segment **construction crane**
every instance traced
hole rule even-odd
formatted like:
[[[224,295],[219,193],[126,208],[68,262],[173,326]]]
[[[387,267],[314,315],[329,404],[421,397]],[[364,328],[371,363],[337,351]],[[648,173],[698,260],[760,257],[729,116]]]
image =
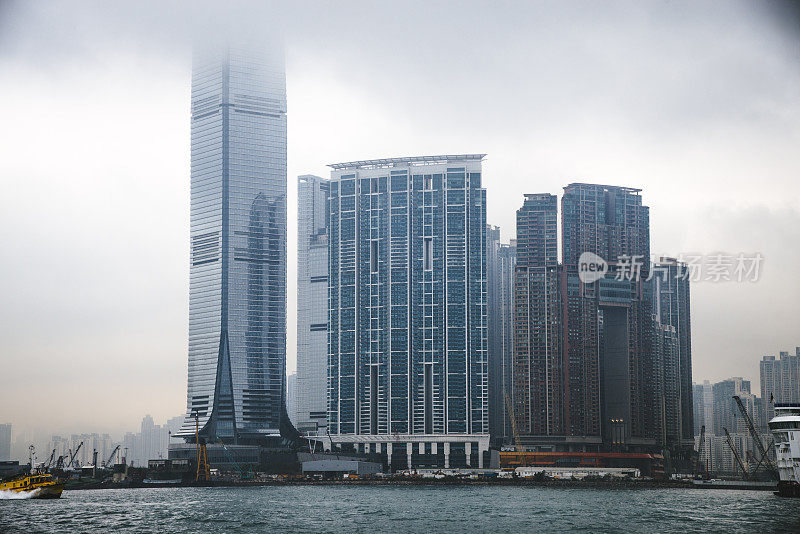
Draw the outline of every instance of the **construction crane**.
[[[762,464],[764,462],[765,456],[761,456],[761,457],[756,463],[754,455],[748,451],[753,458],[754,466],[751,473],[753,476]],[[766,449],[767,455],[774,446],[774,440],[771,440],[769,444]]]
[[[512,430],[514,438],[516,452],[523,452],[523,448],[519,434],[518,428],[515,415],[514,409],[509,395],[506,392],[505,397],[506,407],[509,414],[510,421],[512,426]]]
[[[737,464],[742,471],[743,479],[747,480],[748,476],[748,472],[737,451],[734,445],[732,438],[728,432],[727,428],[723,427],[723,430],[725,434],[728,445],[732,452]]]
[[[705,425],[701,425],[701,431],[698,446],[697,455],[694,472],[697,474],[699,467],[700,461],[700,457],[702,453],[704,448],[705,434]]]
[[[206,481],[210,480],[210,471],[207,458],[207,451],[205,442],[201,443],[199,436],[199,421],[198,412],[195,410],[196,434],[197,457],[196,464],[197,469],[196,476],[196,482],[202,480]]]
[[[56,448],[55,450],[55,447],[52,451],[50,456],[47,462],[44,467],[48,470],[51,466],[55,457]]]
[[[120,446],[118,443],[109,456],[107,462],[106,460],[105,465],[106,467],[113,466],[112,462],[115,455],[120,448]]]
[[[741,399],[738,395],[734,395],[733,398],[736,402],[741,413],[747,423],[749,432],[755,443],[764,462],[775,478],[779,479],[777,468],[769,457],[768,452],[760,438],[756,430],[752,419],[746,409]]]
[[[254,475],[253,475],[252,471],[244,471],[241,467],[235,460],[233,456],[230,451],[221,439],[219,441],[222,446],[225,453],[230,463],[232,464],[242,480],[252,479]]]
[[[84,443],[80,442],[78,446],[72,454],[67,465],[69,467],[74,467],[79,468],[80,466],[74,463],[78,453]]]

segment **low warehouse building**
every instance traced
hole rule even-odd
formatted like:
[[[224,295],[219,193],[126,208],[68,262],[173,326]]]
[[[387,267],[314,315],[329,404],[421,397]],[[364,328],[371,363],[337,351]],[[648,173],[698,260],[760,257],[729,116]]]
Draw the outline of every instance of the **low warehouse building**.
[[[325,476],[341,476],[345,474],[352,475],[368,475],[382,472],[382,465],[378,463],[354,460],[315,460],[313,461],[307,461],[302,463],[302,470],[303,474],[319,474]]]

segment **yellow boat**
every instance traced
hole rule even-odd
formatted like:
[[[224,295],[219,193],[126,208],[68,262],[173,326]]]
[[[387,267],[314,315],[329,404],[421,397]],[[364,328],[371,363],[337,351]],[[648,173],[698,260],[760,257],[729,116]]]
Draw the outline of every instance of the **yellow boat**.
[[[11,491],[31,494],[31,498],[59,498],[65,486],[61,481],[49,474],[29,474],[5,481],[0,481],[0,491]]]

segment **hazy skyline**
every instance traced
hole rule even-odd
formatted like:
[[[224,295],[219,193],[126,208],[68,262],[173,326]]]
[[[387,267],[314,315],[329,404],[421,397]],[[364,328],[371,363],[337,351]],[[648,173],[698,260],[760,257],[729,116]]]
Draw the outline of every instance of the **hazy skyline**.
[[[800,346],[800,150],[800,45],[798,12],[779,3],[713,2],[594,3],[308,2],[222,8],[200,3],[29,3],[0,1],[0,180],[2,184],[0,288],[0,422],[63,431],[124,431],[136,428],[146,412],[159,424],[185,410],[189,247],[189,101],[191,41],[204,31],[246,20],[250,29],[278,23],[286,38],[288,113],[288,189],[287,366],[290,373],[295,363],[297,175],[329,176],[328,163],[372,158],[451,153],[488,153],[483,166],[490,224],[500,226],[504,242],[514,237],[514,219],[525,193],[560,193],[571,181],[641,187],[644,204],[650,206],[652,252],[667,254],[762,253],[765,261],[758,283],[697,283],[692,286],[693,375],[697,382],[744,375],[758,392],[758,360]]]

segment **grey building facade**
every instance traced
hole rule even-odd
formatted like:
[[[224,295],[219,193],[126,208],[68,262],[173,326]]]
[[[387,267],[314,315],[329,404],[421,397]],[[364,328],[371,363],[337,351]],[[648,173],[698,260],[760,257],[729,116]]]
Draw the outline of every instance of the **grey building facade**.
[[[212,441],[220,438],[230,442],[271,440],[280,436],[283,425],[288,424],[285,407],[286,287],[286,94],[282,50],[273,45],[246,45],[197,50],[193,61],[191,104],[191,178],[189,340],[187,411],[179,436],[193,440],[196,420],[203,438]]]
[[[777,359],[773,356],[764,356],[760,364],[761,397],[764,403],[765,417],[767,421],[775,416],[774,403],[795,403],[800,402],[800,347],[797,347],[793,355],[786,351],[780,352]]]
[[[314,175],[303,175],[298,178],[298,235],[297,280],[297,353],[296,402],[294,419],[297,429],[306,434],[323,433],[327,426],[328,298],[328,180]]]
[[[0,424],[0,461],[7,461],[11,460],[12,424]]]
[[[481,465],[489,443],[488,406],[488,346],[486,300],[486,193],[481,184],[481,154],[456,156],[431,156],[370,160],[332,165],[329,204],[329,376],[328,413],[330,440],[334,446],[387,454],[392,467]]]
[[[667,352],[661,355],[659,363],[665,397],[662,407],[666,412],[663,418],[670,424],[678,427],[666,429],[667,442],[672,445],[680,444],[689,447],[693,447],[694,439],[694,409],[692,379],[691,326],[690,313],[690,284],[687,265],[672,258],[662,258],[652,266],[652,278],[650,283],[653,293],[653,312],[656,323],[655,330],[658,334],[664,326],[671,328],[674,332],[676,344],[674,353]]]
[[[489,225],[487,229],[487,293],[488,345],[489,429],[493,444],[501,445],[510,439],[512,434],[507,409],[506,397],[511,398],[512,392],[512,373],[514,340],[513,325],[513,276],[515,260],[515,243],[501,243],[499,227]]]
[[[733,377],[713,384],[712,388],[713,396],[713,414],[714,418],[713,433],[718,436],[724,436],[724,429],[727,428],[730,433],[748,433],[747,423],[741,415],[733,396],[737,394],[741,399],[752,418],[754,411],[754,401],[751,391],[751,382],[740,377]],[[710,431],[707,425],[706,432]]]
[[[693,384],[693,413],[694,435],[699,436],[704,425],[706,429],[706,432],[710,434],[714,432],[713,397],[713,393],[712,384],[707,380],[700,384]]]

